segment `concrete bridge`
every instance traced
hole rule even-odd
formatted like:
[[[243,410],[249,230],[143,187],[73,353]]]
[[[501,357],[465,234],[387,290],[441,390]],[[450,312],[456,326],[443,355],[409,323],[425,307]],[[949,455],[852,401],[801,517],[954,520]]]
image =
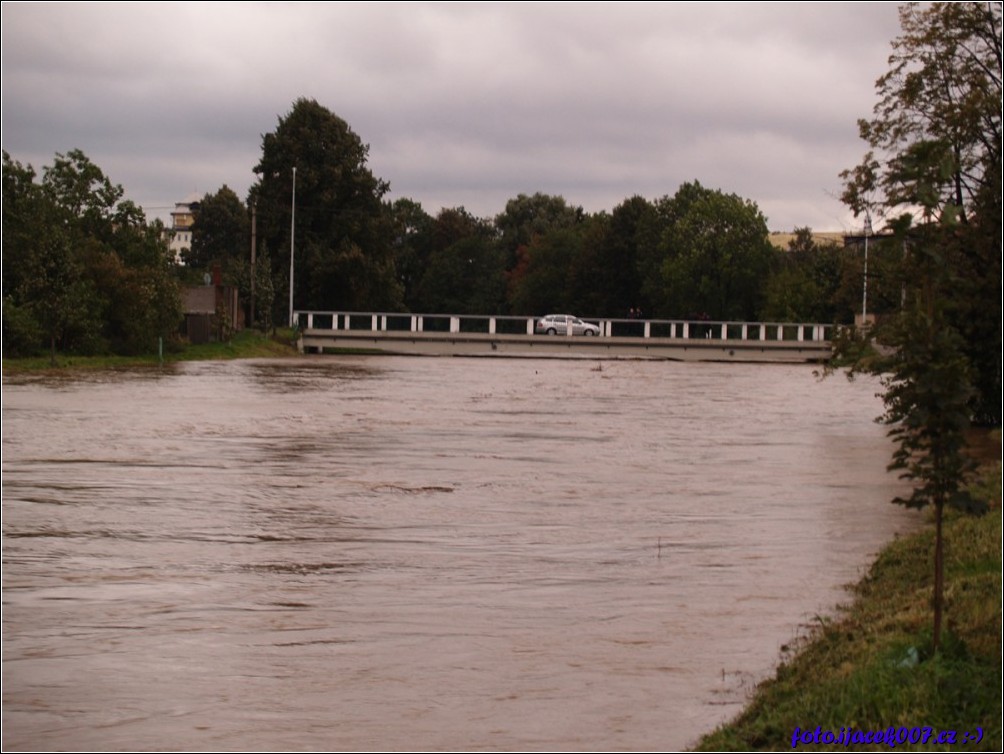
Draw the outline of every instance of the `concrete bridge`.
[[[462,315],[300,311],[293,317],[300,330],[298,345],[301,353],[329,351],[430,355],[577,358],[600,359],[637,358],[689,361],[721,361],[779,363],[815,363],[829,359],[834,325],[799,323],[769,323],[583,318],[601,328],[598,336],[564,334],[548,335],[534,333],[536,318]]]

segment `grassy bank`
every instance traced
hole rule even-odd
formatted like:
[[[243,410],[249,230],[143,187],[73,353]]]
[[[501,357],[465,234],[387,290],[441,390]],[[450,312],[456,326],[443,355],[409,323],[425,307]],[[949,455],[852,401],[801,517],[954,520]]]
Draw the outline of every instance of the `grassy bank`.
[[[293,331],[288,328],[278,330],[274,336],[267,336],[255,330],[245,330],[236,334],[228,341],[203,344],[169,347],[165,345],[163,363],[200,360],[217,360],[241,358],[265,358],[297,355]],[[100,369],[122,367],[135,367],[161,364],[161,359],[158,353],[136,356],[77,356],[57,354],[56,367],[52,366],[50,356],[3,360],[3,370],[5,374],[46,371],[52,369]]]
[[[991,512],[980,518],[951,515],[946,526],[946,614],[948,629],[941,652],[929,657],[932,624],[933,528],[893,542],[881,553],[868,574],[855,588],[853,603],[815,631],[778,670],[776,676],[760,685],[742,715],[698,741],[697,750],[792,750],[794,729],[840,732],[846,727],[858,731],[886,731],[892,726],[935,730],[928,742],[896,744],[894,750],[1001,750],[1002,736],[1001,672],[1002,550],[1001,480],[998,450],[996,470],[987,475],[979,492],[991,500]],[[893,750],[888,743],[863,743],[851,741],[850,745],[799,742],[798,750]],[[936,744],[939,731],[957,731],[956,745]],[[982,728],[982,740],[976,743],[977,728]]]

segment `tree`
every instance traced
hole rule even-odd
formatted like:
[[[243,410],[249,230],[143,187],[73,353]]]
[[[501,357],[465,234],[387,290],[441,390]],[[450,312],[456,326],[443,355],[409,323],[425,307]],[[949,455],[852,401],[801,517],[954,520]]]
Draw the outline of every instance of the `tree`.
[[[982,3],[907,3],[900,8],[901,37],[894,39],[889,71],[875,82],[879,97],[872,120],[859,120],[859,133],[871,148],[860,165],[842,174],[846,182],[844,201],[857,212],[867,208],[871,194],[879,192],[886,207],[911,205],[936,208],[965,218],[983,187],[994,184],[995,168],[1001,161],[1001,2]]]
[[[944,571],[943,515],[946,506],[977,514],[985,511],[985,506],[971,496],[965,486],[974,465],[965,453],[966,431],[969,426],[971,387],[968,361],[964,353],[964,340],[946,318],[944,288],[951,275],[936,246],[921,242],[913,251],[917,286],[902,313],[884,333],[885,354],[870,369],[882,375],[886,413],[881,419],[892,428],[888,434],[899,444],[889,468],[901,472],[901,477],[917,483],[909,497],[893,501],[912,508],[934,507],[935,523],[933,651],[937,651],[941,641]]]
[[[766,220],[755,204],[736,195],[708,189],[695,182],[683,185],[674,197],[670,206],[671,223],[663,235],[664,260],[661,269],[666,312],[677,317],[706,314],[713,319],[754,320],[762,306],[763,290],[775,251],[770,243]]]
[[[419,310],[427,312],[452,312],[466,314],[499,314],[505,302],[505,282],[504,259],[494,238],[494,230],[490,223],[469,213],[464,207],[442,209],[425,227],[425,262],[420,283],[417,290],[416,301]]]
[[[121,187],[113,184],[83,153],[76,149],[65,155],[58,154],[52,165],[44,169],[40,184],[32,168],[22,166],[4,153],[3,223],[4,353],[29,353],[39,347],[38,338],[43,336],[54,362],[57,348],[80,352],[137,352],[155,347],[157,337],[175,332],[180,318],[180,300],[161,223],[148,224],[137,205],[124,199]]]
[[[854,367],[882,375],[886,412],[882,418],[897,444],[890,467],[915,484],[911,496],[894,501],[915,508],[933,505],[935,512],[934,620],[933,645],[936,652],[941,641],[944,555],[942,519],[945,506],[979,513],[981,508],[964,489],[971,466],[965,454],[966,431],[973,416],[987,418],[994,403],[993,422],[1000,422],[1000,232],[1001,4],[936,3],[925,8],[912,3],[901,10],[902,36],[895,41],[890,71],[876,82],[880,98],[873,121],[860,121],[861,134],[872,148],[859,166],[842,174],[845,184],[844,201],[856,212],[877,208],[886,215],[904,252],[898,266],[903,308],[886,322],[860,333],[852,332],[837,350],[837,358],[850,358]],[[996,332],[996,338],[972,338],[973,331]],[[973,304],[974,293],[995,291]]]
[[[637,195],[621,202],[610,214],[605,237],[599,250],[596,266],[604,277],[604,284],[601,288],[604,298],[596,312],[602,315],[623,317],[632,308],[642,307],[646,311],[651,311],[642,291],[641,257],[646,231],[656,219],[656,208],[647,200]]]
[[[17,323],[22,313],[26,320],[19,325],[26,329],[15,335],[15,345],[30,354],[39,344],[17,343],[18,339],[31,332],[44,337],[49,345],[51,363],[55,366],[57,345],[73,322],[75,314],[86,311],[85,301],[90,291],[83,279],[84,270],[75,254],[76,240],[72,227],[68,226],[66,213],[38,185],[22,186],[26,191],[23,196],[10,195],[5,184],[3,221],[4,285],[5,315],[12,314]],[[17,203],[17,211],[10,205]]]
[[[415,310],[417,290],[423,277],[431,250],[430,245],[431,227],[433,220],[417,201],[405,198],[401,198],[385,206],[385,210],[390,218],[393,238],[394,264],[404,303],[406,308]]]
[[[374,176],[366,165],[368,148],[345,122],[315,101],[300,98],[285,117],[280,118],[276,130],[263,136],[261,159],[253,171],[260,177],[250,194],[257,204],[259,237],[273,250],[273,280],[289,282],[293,204],[293,168],[296,175],[294,300],[297,307],[317,309],[394,310],[402,306],[401,288],[394,273],[393,224],[381,201],[390,185]]]
[[[546,234],[554,230],[572,228],[581,223],[585,218],[585,214],[581,207],[568,205],[563,196],[553,196],[538,192],[530,196],[523,193],[508,201],[504,211],[495,218],[494,224],[507,258],[507,269],[511,270],[516,267],[519,249],[528,246],[535,238]]]
[[[848,254],[833,242],[818,242],[809,227],[795,228],[794,236],[789,242],[787,252],[780,255],[765,287],[765,303],[758,318],[767,321],[815,322],[852,322],[856,305],[860,305],[860,287],[862,272],[860,266],[851,262]],[[851,286],[842,285],[845,270],[849,271]],[[871,278],[875,277],[873,264]]]
[[[536,236],[526,249],[526,261],[524,274],[518,279],[511,282],[510,299],[513,313],[520,315],[531,315],[574,310],[576,302],[573,297],[572,280],[573,271],[581,256],[582,248],[582,235],[577,228],[560,228],[543,235]]]
[[[230,188],[224,184],[217,192],[205,195],[195,208],[191,248],[182,256],[185,266],[208,271],[215,262],[226,270],[232,260],[246,258],[249,254],[250,222],[247,208]]]
[[[106,241],[113,228],[112,221],[117,207],[124,194],[122,187],[111,183],[98,166],[91,162],[82,151],[74,149],[65,155],[57,153],[51,166],[44,169],[42,184],[55,203],[71,215],[83,233]],[[126,215],[132,216],[135,205],[129,204]]]
[[[1002,65],[1001,2],[908,4],[900,8],[901,36],[894,40],[889,71],[875,82],[879,99],[870,120],[859,120],[859,132],[870,148],[859,165],[840,174],[845,182],[843,201],[857,213],[871,210],[894,219],[904,213],[918,220],[956,225],[965,242],[945,247],[954,254],[948,263],[957,272],[945,293],[955,304],[945,314],[964,338],[966,355],[973,367],[974,391],[972,405],[975,420],[985,425],[999,425],[1001,418],[1001,137]]]
[[[497,314],[504,304],[505,282],[502,256],[496,244],[482,236],[472,235],[461,239],[444,249],[435,251],[431,255],[418,291],[418,303],[422,312],[444,312],[462,314]]]

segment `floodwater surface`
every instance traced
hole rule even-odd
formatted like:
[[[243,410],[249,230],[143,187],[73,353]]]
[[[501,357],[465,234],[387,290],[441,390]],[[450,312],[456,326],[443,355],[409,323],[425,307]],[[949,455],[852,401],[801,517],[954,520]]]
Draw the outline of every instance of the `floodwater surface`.
[[[651,750],[680,748],[739,712],[750,686],[770,672],[795,634],[839,603],[882,544],[918,524],[916,515],[888,503],[902,486],[885,468],[893,448],[874,418],[882,411],[874,381],[817,380],[806,366],[384,357],[313,357],[300,359],[185,364],[170,368],[3,380],[3,744],[5,749],[228,750]]]

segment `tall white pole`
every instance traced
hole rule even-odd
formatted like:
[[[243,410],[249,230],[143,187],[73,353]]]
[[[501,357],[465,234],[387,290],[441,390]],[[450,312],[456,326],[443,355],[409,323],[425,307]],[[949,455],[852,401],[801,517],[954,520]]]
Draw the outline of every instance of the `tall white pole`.
[[[294,275],[295,247],[295,202],[296,180],[296,167],[292,167],[292,199],[291,222],[290,256],[289,307],[289,326],[294,327],[294,311],[293,307]]]
[[[862,321],[862,327],[867,327],[867,299],[868,277],[868,239],[872,229],[870,216],[867,210],[865,215],[864,234],[865,239],[864,246],[864,265],[863,288]]]

